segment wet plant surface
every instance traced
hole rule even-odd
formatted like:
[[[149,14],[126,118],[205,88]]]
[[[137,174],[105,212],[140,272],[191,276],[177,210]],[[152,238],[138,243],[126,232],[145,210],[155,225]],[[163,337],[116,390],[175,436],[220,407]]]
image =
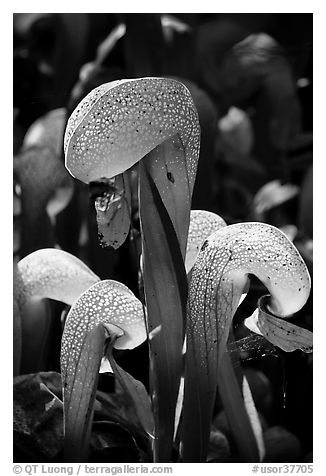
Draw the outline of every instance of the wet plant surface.
[[[165,463],[170,462],[241,462],[312,463],[312,326],[313,243],[312,220],[312,14],[82,14],[14,14],[14,257],[14,305],[13,314],[14,344],[13,421],[15,462]]]

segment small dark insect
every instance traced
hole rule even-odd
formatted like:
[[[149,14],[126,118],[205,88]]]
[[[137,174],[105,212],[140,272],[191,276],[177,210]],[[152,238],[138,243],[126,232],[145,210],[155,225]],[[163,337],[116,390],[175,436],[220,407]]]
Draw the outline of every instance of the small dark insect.
[[[172,183],[176,182],[175,181],[173,174],[171,172],[167,172],[167,176],[168,180]]]

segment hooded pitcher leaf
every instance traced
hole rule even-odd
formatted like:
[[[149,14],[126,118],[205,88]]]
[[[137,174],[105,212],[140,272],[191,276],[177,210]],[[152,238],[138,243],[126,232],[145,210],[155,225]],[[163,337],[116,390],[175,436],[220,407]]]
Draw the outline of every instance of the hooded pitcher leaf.
[[[192,419],[199,424],[202,432],[197,445],[203,445],[203,454],[205,453],[209,436],[209,428],[217,386],[216,369],[225,350],[230,328],[234,314],[248,283],[248,274],[255,274],[271,293],[267,306],[271,312],[280,317],[286,317],[300,310],[307,300],[310,292],[310,278],[306,265],[295,247],[279,229],[263,223],[240,223],[222,228],[208,238],[203,245],[193,268],[188,301],[186,372],[185,399],[185,415],[192,410]],[[197,413],[195,419],[192,409],[197,406]],[[189,438],[186,431],[185,438]]]

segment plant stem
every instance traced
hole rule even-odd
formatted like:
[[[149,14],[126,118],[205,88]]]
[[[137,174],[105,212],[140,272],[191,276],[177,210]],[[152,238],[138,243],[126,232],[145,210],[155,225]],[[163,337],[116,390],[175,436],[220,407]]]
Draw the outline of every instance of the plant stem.
[[[244,405],[243,396],[231,359],[229,352],[225,351],[222,356],[219,366],[218,377],[218,389],[230,426],[231,432],[238,450],[241,461],[246,462],[259,462],[259,455],[255,437],[251,425],[246,409]]]

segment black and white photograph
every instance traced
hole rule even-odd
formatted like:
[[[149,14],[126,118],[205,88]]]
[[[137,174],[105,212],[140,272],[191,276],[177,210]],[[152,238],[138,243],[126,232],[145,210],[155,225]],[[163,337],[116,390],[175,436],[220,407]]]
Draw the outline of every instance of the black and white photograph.
[[[243,462],[248,468],[238,474],[285,473],[313,473],[313,45],[313,13],[151,13],[150,3],[146,13],[80,13],[12,13],[13,180],[5,201],[10,201],[12,188],[13,305],[5,319],[13,314],[13,354],[6,357],[13,370],[12,413],[12,459],[13,474],[107,474],[176,473],[186,463],[215,463],[226,469]],[[317,319],[325,320],[321,307]]]

